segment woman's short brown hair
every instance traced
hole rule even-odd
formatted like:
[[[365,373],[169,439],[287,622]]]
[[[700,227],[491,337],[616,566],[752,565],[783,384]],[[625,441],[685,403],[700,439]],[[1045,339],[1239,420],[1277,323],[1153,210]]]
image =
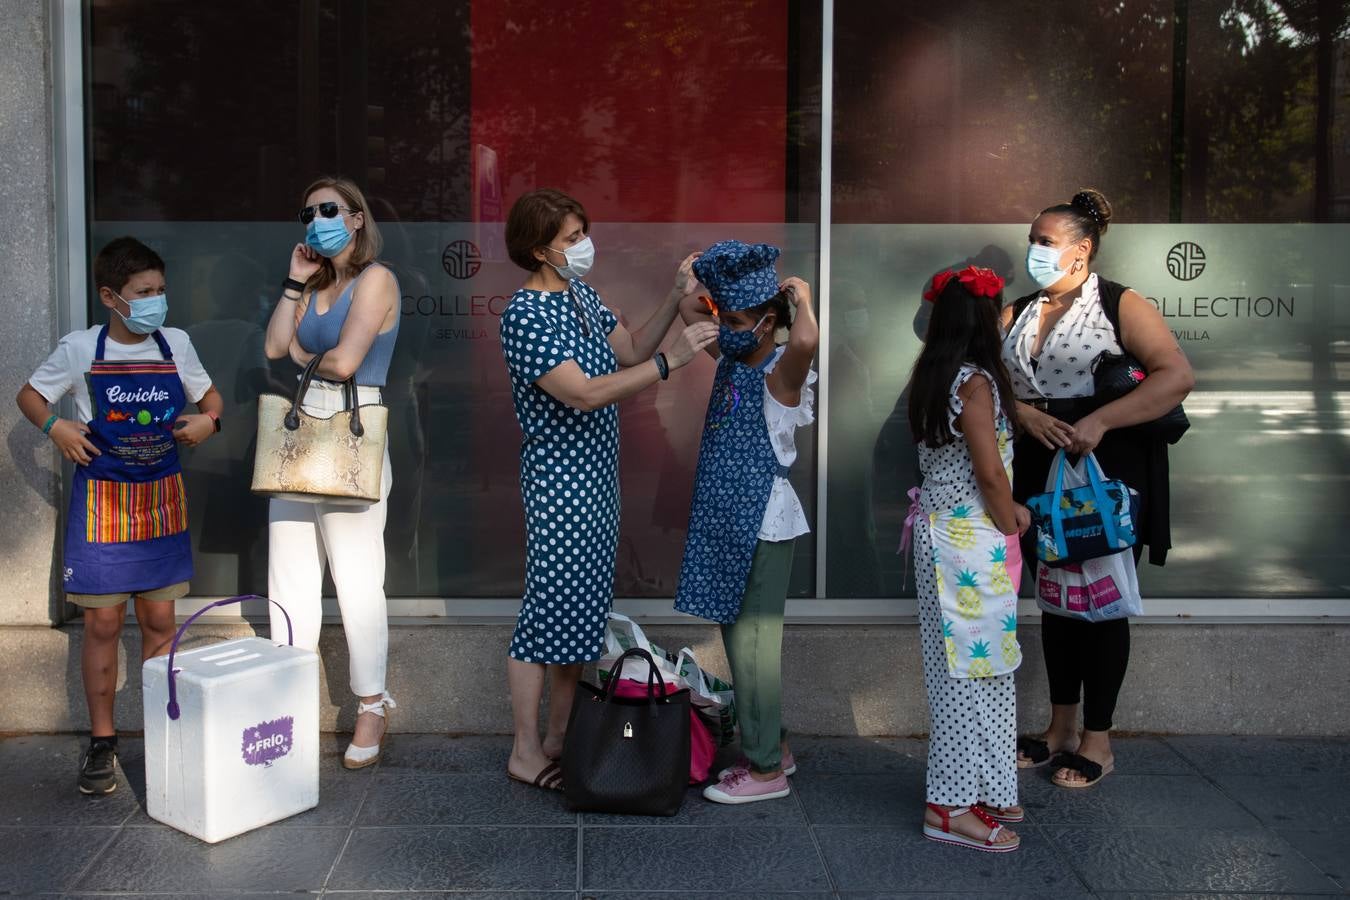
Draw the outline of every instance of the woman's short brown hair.
[[[510,259],[526,271],[535,272],[541,268],[542,262],[533,255],[535,250],[549,244],[559,232],[567,215],[574,214],[582,220],[583,232],[589,232],[589,219],[583,207],[577,200],[555,189],[545,188],[526,193],[516,200],[508,215],[505,230],[505,241]]]
[[[379,257],[383,244],[382,237],[370,212],[363,193],[357,184],[349,178],[338,176],[321,176],[307,187],[301,198],[302,205],[307,204],[309,198],[314,192],[326,188],[335,190],[349,209],[363,214],[363,225],[351,237],[355,248],[348,260],[348,272],[342,274],[354,275],[362,271]],[[311,290],[320,290],[337,281],[339,277],[331,258],[323,257],[319,269],[308,280],[307,287]]]

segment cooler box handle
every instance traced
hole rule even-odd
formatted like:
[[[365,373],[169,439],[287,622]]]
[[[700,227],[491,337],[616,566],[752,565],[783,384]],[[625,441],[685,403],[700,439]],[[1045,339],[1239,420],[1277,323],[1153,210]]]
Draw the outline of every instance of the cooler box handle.
[[[256,595],[242,595],[209,603],[190,616],[178,629],[173,639],[168,659],[168,690],[169,700],[166,708],[168,716],[171,720],[177,720],[180,716],[180,709],[177,701],[174,662],[174,658],[179,641],[193,621],[212,608],[233,604],[255,599],[266,600],[275,605],[281,610],[286,619],[288,635],[288,645],[293,646],[293,627],[288,613],[278,601]]]

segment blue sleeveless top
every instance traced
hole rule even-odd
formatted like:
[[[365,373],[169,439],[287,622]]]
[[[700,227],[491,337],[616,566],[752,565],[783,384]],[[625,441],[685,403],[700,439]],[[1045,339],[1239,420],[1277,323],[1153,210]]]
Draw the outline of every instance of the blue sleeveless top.
[[[327,312],[318,313],[312,296],[296,332],[297,339],[302,347],[310,353],[328,352],[337,346],[342,328],[349,312],[355,285],[371,267],[366,268],[342,292]],[[397,316],[393,327],[386,332],[377,334],[354,376],[357,385],[384,387],[402,316]],[[395,276],[396,294],[398,289]]]

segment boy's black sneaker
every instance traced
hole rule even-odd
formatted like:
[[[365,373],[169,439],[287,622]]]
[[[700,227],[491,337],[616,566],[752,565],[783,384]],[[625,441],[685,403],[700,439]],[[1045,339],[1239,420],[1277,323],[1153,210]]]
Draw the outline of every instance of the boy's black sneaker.
[[[101,740],[93,740],[86,750],[81,760],[78,786],[81,793],[89,795],[100,795],[112,793],[117,785],[115,772],[116,752],[114,745],[109,742]]]

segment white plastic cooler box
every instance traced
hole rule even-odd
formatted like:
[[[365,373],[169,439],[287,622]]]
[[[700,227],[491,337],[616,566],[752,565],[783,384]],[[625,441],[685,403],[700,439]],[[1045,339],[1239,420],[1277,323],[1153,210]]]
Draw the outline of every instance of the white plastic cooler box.
[[[155,657],[143,666],[145,755],[148,815],[211,844],[317,806],[319,797],[319,697],[318,656],[313,652],[255,637],[230,640],[178,653],[177,644],[193,620],[211,608],[254,598],[237,597],[204,606],[179,627],[168,657]]]

